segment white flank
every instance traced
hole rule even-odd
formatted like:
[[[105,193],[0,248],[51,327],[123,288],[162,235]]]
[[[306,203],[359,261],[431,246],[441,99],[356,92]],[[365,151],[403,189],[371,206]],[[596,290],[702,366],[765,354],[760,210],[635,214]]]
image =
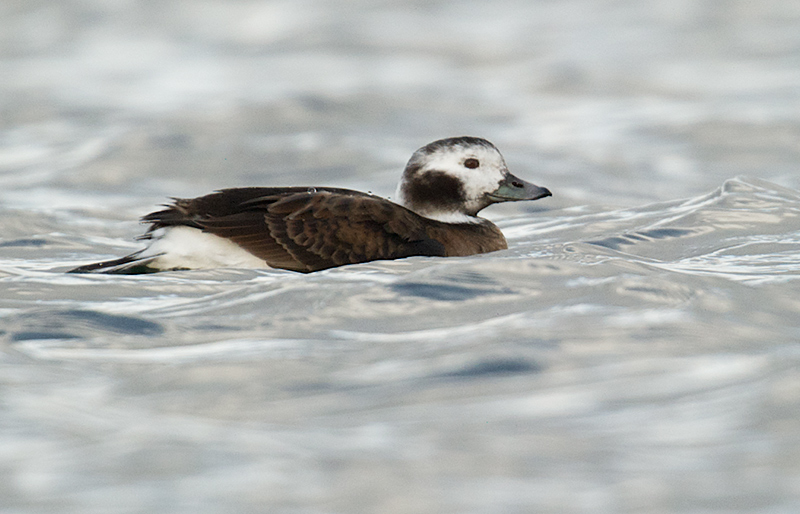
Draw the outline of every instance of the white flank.
[[[165,270],[180,268],[184,269],[233,268],[268,268],[267,263],[248,252],[229,240],[188,227],[171,227],[154,231],[152,243],[141,253],[140,258],[145,259],[152,256],[157,256],[148,264],[152,267]]]

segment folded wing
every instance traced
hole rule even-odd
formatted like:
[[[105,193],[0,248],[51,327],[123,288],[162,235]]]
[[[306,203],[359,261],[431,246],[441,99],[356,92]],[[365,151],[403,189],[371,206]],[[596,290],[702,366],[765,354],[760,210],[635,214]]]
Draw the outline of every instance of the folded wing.
[[[193,227],[229,240],[266,262],[272,267],[304,272],[310,272],[347,264],[420,255],[431,256],[445,256],[445,249],[442,243],[429,236],[430,222],[405,208],[382,198],[353,191],[330,188],[240,188],[224,190],[199,198],[187,200],[179,199],[169,208],[144,216],[143,221],[151,224],[148,234],[160,228],[179,226]]]

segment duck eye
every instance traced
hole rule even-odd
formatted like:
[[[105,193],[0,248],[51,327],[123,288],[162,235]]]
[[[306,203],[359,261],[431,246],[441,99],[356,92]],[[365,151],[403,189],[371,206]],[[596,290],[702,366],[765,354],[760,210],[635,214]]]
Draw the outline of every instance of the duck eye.
[[[464,161],[464,165],[466,168],[473,169],[478,168],[480,164],[478,160],[474,158],[469,158]]]

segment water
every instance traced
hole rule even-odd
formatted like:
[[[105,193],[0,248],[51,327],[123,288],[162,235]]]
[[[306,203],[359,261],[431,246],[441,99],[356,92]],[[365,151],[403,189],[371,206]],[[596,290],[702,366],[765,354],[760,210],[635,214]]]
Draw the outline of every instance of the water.
[[[5,2],[0,9],[0,442],[0,509],[4,512],[470,512],[687,512],[793,513],[800,510],[800,173],[800,73],[800,10],[792,0],[751,3],[570,1],[562,2],[176,2]],[[276,270],[210,270],[138,276],[67,275],[67,268],[138,249],[136,219],[172,197],[200,195],[218,188],[251,185],[339,186],[390,195],[411,151],[435,138],[463,134],[487,137],[503,151],[513,173],[553,190],[554,198],[486,209],[508,236],[509,251],[465,258],[417,258],[352,266],[306,275]]]

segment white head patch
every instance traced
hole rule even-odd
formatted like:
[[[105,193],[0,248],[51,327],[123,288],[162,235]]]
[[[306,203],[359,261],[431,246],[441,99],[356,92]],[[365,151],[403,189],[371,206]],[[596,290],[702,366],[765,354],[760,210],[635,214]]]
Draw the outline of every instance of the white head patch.
[[[462,219],[478,221],[475,217],[478,211],[492,203],[486,195],[496,190],[509,173],[506,164],[498,149],[487,140],[471,137],[462,137],[436,141],[416,151],[407,165],[397,191],[398,202],[425,217],[444,220]]]

